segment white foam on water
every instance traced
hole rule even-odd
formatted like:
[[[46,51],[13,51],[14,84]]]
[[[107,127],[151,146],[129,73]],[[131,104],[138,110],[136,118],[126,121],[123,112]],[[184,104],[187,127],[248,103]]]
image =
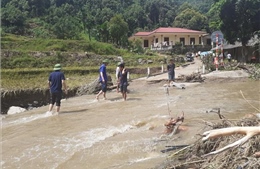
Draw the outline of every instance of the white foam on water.
[[[88,104],[95,103],[99,101],[96,99],[91,100],[87,101]]]
[[[153,156],[149,157],[145,157],[134,159],[133,158],[130,162],[129,160],[129,165],[136,163],[141,162],[155,158],[156,157],[151,157]]]
[[[133,126],[129,125],[125,125],[123,126],[119,126],[117,127],[111,126],[107,128],[97,128],[89,130],[60,137],[45,138],[45,137],[40,138],[29,148],[23,150],[23,151],[9,157],[5,156],[3,160],[12,161],[12,165],[18,168],[24,166],[30,166],[37,163],[37,165],[44,166],[48,164],[47,168],[55,168],[72,157],[76,152],[82,151],[87,154],[94,153],[101,153],[96,150],[92,150],[88,149],[97,143],[115,135],[123,133],[133,128]],[[1,166],[5,168],[4,164]],[[100,147],[103,148],[105,147]]]
[[[31,116],[20,118],[15,120],[9,121],[3,124],[9,126],[17,125],[30,122],[36,120],[48,117],[53,116],[53,113],[48,111],[46,113],[42,114],[31,115]]]

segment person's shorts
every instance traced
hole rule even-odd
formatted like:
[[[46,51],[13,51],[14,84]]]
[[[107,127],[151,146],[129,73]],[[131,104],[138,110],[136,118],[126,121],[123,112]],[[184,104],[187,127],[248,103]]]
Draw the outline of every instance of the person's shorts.
[[[124,84],[120,84],[120,90],[122,93],[126,93],[127,91],[127,83],[122,83]]]
[[[107,90],[107,82],[105,81],[106,82],[101,81],[101,90],[104,92],[108,91]]]
[[[175,74],[168,74],[168,78],[170,81],[174,81],[175,79]]]
[[[60,92],[56,93],[51,93],[50,101],[51,102],[49,103],[54,105],[55,102],[56,104],[56,106],[60,106],[61,105],[62,93]]]

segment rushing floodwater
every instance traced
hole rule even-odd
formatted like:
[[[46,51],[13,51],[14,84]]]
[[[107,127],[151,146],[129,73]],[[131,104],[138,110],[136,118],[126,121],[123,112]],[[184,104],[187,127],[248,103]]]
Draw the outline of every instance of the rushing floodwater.
[[[169,89],[171,95],[167,96],[162,83],[149,85],[145,82],[136,80],[130,84],[128,98],[126,102],[122,101],[121,95],[114,91],[107,94],[108,100],[94,101],[94,95],[87,95],[68,99],[63,101],[60,115],[56,116],[47,113],[47,106],[35,109],[19,114],[6,116],[2,116],[2,157],[1,166],[5,169],[12,169],[16,168],[27,169],[45,168],[70,169],[74,168],[81,169],[103,169],[120,168],[125,169],[148,168],[154,167],[167,158],[167,153],[162,153],[161,150],[166,149],[166,146],[188,144],[199,138],[196,134],[201,134],[205,128],[202,120],[218,122],[218,116],[213,113],[206,113],[206,110],[216,107],[220,108],[223,115],[228,118],[233,119],[242,118],[245,114],[257,112],[243,98],[240,93],[240,89],[249,102],[256,107],[260,109],[260,89],[259,82],[253,81],[242,81],[234,82],[228,81],[219,83],[215,82],[205,83],[189,87],[183,90],[179,89],[173,87]],[[168,120],[169,114],[174,117],[181,114],[182,110],[185,114],[185,120],[182,126],[185,130],[172,137],[173,140],[161,139],[161,135],[164,130],[163,124]]]

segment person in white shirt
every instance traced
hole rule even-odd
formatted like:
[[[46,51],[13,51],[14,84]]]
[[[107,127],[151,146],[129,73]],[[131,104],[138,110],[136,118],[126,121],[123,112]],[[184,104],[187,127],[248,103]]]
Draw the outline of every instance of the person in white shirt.
[[[119,88],[120,80],[119,82],[120,71],[120,67],[119,67],[121,64],[121,62],[118,62],[116,70],[116,76],[117,88],[117,92],[119,92]]]
[[[229,52],[227,55],[228,62],[231,62],[231,54]]]

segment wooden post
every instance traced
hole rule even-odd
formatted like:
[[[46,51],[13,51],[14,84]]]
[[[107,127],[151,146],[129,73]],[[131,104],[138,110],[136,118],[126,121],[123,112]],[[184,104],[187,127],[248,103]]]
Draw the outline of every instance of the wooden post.
[[[161,70],[162,74],[164,71],[164,67],[162,63]]]

